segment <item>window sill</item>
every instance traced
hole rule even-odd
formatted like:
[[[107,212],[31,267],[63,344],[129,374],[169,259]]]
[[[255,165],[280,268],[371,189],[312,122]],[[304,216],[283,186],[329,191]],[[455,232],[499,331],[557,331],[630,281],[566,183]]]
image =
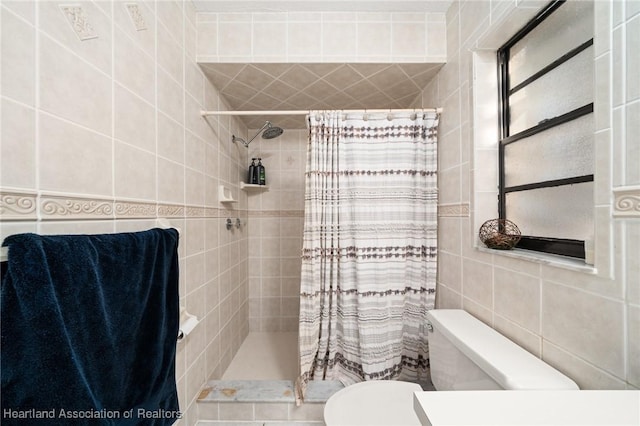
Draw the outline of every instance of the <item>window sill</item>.
[[[577,259],[569,257],[538,252],[520,249],[504,250],[497,250],[484,247],[476,246],[475,249],[481,252],[533,262],[583,273],[592,274],[596,275],[597,269],[592,265],[588,265],[581,259]]]

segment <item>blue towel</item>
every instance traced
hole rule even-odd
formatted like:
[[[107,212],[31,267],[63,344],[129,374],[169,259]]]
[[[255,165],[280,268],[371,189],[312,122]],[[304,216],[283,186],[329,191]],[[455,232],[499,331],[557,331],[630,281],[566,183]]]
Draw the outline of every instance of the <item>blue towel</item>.
[[[148,231],[120,234],[44,236],[33,234],[20,234],[7,237],[3,243],[9,250],[3,273],[0,295],[1,370],[0,421],[3,425],[172,425],[180,415],[175,380],[175,359],[179,317],[177,231],[172,229],[153,229]]]

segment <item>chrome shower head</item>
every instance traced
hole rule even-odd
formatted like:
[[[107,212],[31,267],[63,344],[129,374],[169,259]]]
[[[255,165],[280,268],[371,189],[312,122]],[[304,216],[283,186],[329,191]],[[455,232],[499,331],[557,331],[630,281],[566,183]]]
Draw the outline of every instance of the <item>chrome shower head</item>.
[[[266,121],[262,127],[248,142],[241,138],[232,135],[232,143],[241,142],[247,149],[249,145],[262,131],[262,139],[272,139],[278,137],[285,131],[281,128],[273,125],[270,121]]]
[[[265,125],[267,127],[262,134],[262,138],[265,139],[272,139],[277,137],[281,135],[284,131],[281,127],[273,126],[271,122],[267,121]]]

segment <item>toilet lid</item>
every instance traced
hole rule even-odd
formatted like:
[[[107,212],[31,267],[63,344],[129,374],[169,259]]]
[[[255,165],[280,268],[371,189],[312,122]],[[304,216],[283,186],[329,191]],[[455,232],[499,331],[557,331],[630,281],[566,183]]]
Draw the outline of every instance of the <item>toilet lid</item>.
[[[399,381],[368,381],[351,385],[337,392],[327,400],[324,411],[324,419],[327,426],[391,426],[420,426],[421,424],[414,410],[413,403],[413,393],[423,391],[419,384]]]

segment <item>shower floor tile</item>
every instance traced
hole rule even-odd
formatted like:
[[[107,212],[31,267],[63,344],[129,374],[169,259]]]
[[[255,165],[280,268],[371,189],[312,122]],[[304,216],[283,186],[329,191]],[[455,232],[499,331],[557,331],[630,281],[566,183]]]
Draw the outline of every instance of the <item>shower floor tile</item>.
[[[244,341],[221,379],[226,380],[295,380],[298,375],[299,366],[298,357],[298,336],[296,332],[250,332]]]

